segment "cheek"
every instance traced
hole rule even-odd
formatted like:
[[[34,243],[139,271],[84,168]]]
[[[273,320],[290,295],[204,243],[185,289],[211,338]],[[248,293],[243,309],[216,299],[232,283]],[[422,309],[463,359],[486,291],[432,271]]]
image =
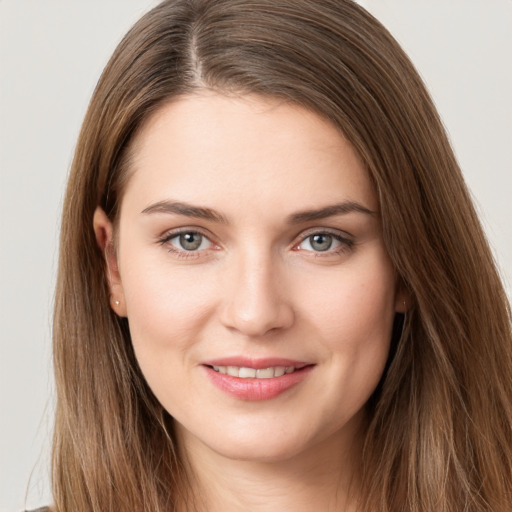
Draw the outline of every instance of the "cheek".
[[[165,350],[185,348],[203,327],[214,304],[215,284],[211,279],[205,279],[200,268],[193,272],[186,268],[173,265],[169,262],[165,251],[130,251],[128,246],[126,253],[131,255],[125,262],[121,260],[121,275],[131,336],[135,350],[140,353],[144,351],[156,358]]]
[[[354,416],[362,409],[380,381],[388,358],[394,317],[394,274],[389,265],[368,266],[359,272],[355,272],[348,276],[340,276],[336,283],[332,282],[326,294],[316,294],[311,303],[311,313],[308,326],[312,335],[316,334],[324,353],[325,373],[328,377],[317,392],[326,394],[332,399],[327,402],[327,414],[330,419],[329,430],[334,431]]]
[[[395,299],[395,284],[394,274],[390,264],[384,259],[378,258],[373,264],[360,262],[352,268],[342,269],[334,276],[327,276],[325,280],[319,281],[317,276],[316,282],[309,287],[308,293],[304,295],[304,303],[309,305],[305,310],[310,312],[309,318],[322,330],[330,339],[345,340],[348,344],[352,340],[370,339],[379,333],[387,334],[390,330],[382,327],[391,326],[395,311],[394,303]]]
[[[308,305],[302,312],[307,321],[306,327],[310,336],[315,336],[321,345],[325,360],[329,366],[332,378],[331,392],[337,396],[341,393],[348,409],[355,411],[364,404],[375,388],[380,379],[388,357],[393,323],[395,315],[395,279],[393,269],[385,256],[363,259],[352,267],[343,269],[323,282],[317,279],[316,284],[301,302]]]
[[[175,268],[170,272],[170,265],[145,258],[138,259],[133,251],[133,259],[123,267],[123,286],[127,308],[127,314],[133,348],[140,368],[149,386],[157,398],[168,411],[178,412],[182,404],[182,392],[184,379],[189,379],[189,371],[193,366],[195,346],[205,328],[212,305],[212,282],[209,286],[201,285],[201,275],[188,272],[186,276]]]

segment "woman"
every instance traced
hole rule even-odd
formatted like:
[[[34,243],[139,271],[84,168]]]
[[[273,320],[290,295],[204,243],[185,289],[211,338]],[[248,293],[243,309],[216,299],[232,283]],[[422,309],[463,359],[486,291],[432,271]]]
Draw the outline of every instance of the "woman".
[[[58,395],[53,462],[55,511],[79,510],[219,510],[506,511],[512,506],[512,367],[510,311],[488,247],[439,118],[413,66],[386,30],[361,8],[349,1],[290,1],[181,0],[164,2],[140,20],[119,45],[97,86],[78,142],[64,207],[54,331],[54,357]]]

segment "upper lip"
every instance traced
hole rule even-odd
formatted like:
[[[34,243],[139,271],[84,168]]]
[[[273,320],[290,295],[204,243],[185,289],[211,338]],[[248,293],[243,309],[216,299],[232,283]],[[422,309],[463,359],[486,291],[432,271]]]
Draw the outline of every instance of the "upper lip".
[[[301,368],[312,364],[312,363],[284,358],[269,357],[261,358],[252,358],[244,356],[232,356],[204,361],[202,364],[206,366],[229,366],[259,369],[263,369],[273,367],[290,367]]]

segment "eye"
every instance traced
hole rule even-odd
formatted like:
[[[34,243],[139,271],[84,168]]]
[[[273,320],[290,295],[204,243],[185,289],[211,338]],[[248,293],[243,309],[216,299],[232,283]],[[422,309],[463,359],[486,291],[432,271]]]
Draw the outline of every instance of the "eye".
[[[321,233],[323,234],[318,234],[307,237],[305,241],[309,246],[310,250],[321,252],[327,251],[327,250],[331,249],[334,240],[332,235]]]
[[[208,240],[201,234],[196,232],[188,232],[186,233],[182,233],[171,239],[170,242],[181,249],[188,251],[195,251],[206,247],[201,247],[208,244],[204,242]]]
[[[167,248],[170,252],[175,253],[176,256],[184,257],[196,255],[198,256],[202,252],[216,247],[210,239],[200,232],[193,230],[188,230],[187,229],[177,232],[175,231],[167,234],[159,240],[159,243]]]
[[[310,251],[316,253],[338,253],[350,249],[353,245],[353,241],[341,236],[342,235],[326,232],[316,232],[305,237],[295,248],[298,250]]]

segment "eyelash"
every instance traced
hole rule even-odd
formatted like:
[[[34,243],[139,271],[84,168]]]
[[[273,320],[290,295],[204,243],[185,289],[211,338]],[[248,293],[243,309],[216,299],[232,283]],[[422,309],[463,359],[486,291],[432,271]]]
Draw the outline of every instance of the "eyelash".
[[[339,247],[335,249],[329,249],[322,251],[306,250],[317,258],[325,257],[342,254],[353,249],[355,242],[349,238],[339,234],[341,233],[326,229],[317,229],[303,234],[298,242],[294,242],[292,247],[296,251],[304,251],[304,249],[300,249],[300,245],[315,236],[324,235],[331,237],[336,241],[340,243]],[[166,234],[158,240],[159,245],[166,246],[167,250],[172,253],[178,258],[185,259],[193,259],[198,258],[208,249],[192,250],[180,249],[169,243],[174,239],[186,234],[195,235],[199,235],[208,241],[214,247],[219,248],[205,233],[195,228],[184,228]]]

